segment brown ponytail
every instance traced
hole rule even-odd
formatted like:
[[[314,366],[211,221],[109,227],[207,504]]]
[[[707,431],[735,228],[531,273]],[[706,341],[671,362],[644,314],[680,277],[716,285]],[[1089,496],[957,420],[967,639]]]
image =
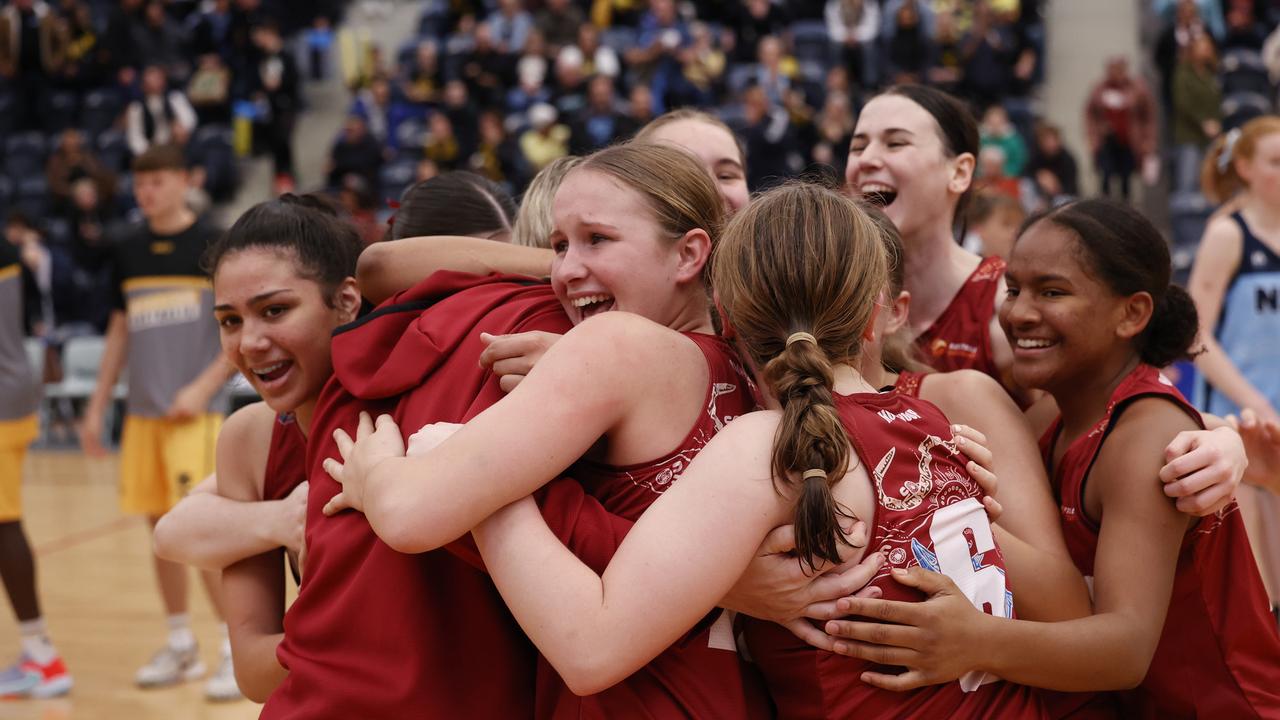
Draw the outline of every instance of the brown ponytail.
[[[801,562],[812,566],[820,560],[839,563],[839,546],[847,543],[840,521],[854,516],[835,502],[831,487],[846,475],[850,461],[849,441],[835,406],[834,365],[857,363],[863,333],[873,318],[874,304],[886,284],[888,263],[878,229],[854,201],[828,188],[795,182],[764,193],[731,220],[713,254],[712,279],[726,318],[735,330],[739,346],[761,371],[761,378],[781,406],[782,416],[774,440],[772,463],[775,485],[781,494],[796,489],[796,544]]]
[[[852,519],[852,515],[835,503],[830,486],[843,477],[849,465],[848,440],[834,404],[834,376],[831,362],[821,348],[809,340],[791,340],[781,353],[767,363],[763,371],[764,380],[773,390],[782,407],[783,417],[774,440],[772,470],[775,478],[802,476],[801,494],[796,509],[796,549],[802,559],[812,564],[815,558],[838,562],[840,541],[847,543],[838,524],[840,517]],[[822,474],[805,476],[812,469]]]

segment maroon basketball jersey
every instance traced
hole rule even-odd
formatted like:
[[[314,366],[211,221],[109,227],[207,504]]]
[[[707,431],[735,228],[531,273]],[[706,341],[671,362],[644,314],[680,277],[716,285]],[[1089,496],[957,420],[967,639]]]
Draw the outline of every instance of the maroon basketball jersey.
[[[481,332],[500,334],[536,330],[564,333],[569,325],[547,284],[500,276],[478,277],[444,272],[435,274],[334,335],[333,352],[335,373],[318,400],[307,457],[310,492],[307,517],[308,567],[299,595],[285,617],[285,637],[276,654],[289,674],[264,707],[262,718],[532,718],[534,705],[535,652],[477,561],[472,544],[460,540],[447,548],[416,555],[398,553],[378,540],[363,515],[351,511],[325,518],[320,508],[341,489],[320,467],[325,458],[338,456],[332,433],[337,427],[352,429],[359,411],[391,414],[402,428],[416,428],[431,422],[465,422],[503,396],[495,376],[479,367]],[[539,496],[549,523],[571,549],[580,550],[566,531],[598,531],[596,553],[612,552],[625,530],[610,527],[607,517],[582,515],[600,507],[573,482],[553,484]]]
[[[1233,503],[1217,515],[1203,518],[1187,531],[1182,544],[1164,630],[1143,685],[1119,698],[1127,718],[1280,718],[1280,642],[1237,506]],[[1085,512],[1084,493],[1089,473],[1109,433],[1126,407],[1138,398],[1157,397],[1175,404],[1203,427],[1200,415],[1156,368],[1142,363],[1124,378],[1112,395],[1105,414],[1087,434],[1072,442],[1052,473],[1068,550],[1079,569],[1091,582],[1100,526]],[[1063,425],[1060,416],[1043,435],[1040,446],[1047,465],[1052,468],[1053,447]],[[1158,482],[1157,478],[1134,478],[1138,482]]]
[[[300,484],[306,480],[306,439],[292,414],[278,414],[274,423],[264,473],[262,500],[280,500],[285,498]]]
[[[916,343],[926,362],[938,371],[949,371],[961,369],[976,369],[1002,381],[992,355],[990,332],[990,324],[995,312],[995,297],[1007,263],[1002,258],[992,256],[983,259],[961,287],[947,307],[931,326],[916,339]]]
[[[545,660],[539,661],[538,718],[643,718],[650,719],[711,718],[738,719],[771,717],[770,704],[757,675],[741,663],[733,636],[731,614],[717,609],[687,635],[640,670],[602,693],[582,698],[573,694]],[[651,461],[623,467],[583,460],[569,470],[589,494],[600,500],[607,510],[634,521],[678,478],[701,449],[730,420],[755,408],[751,384],[729,345],[719,337],[696,333],[683,333],[703,351],[710,373],[703,411],[679,446],[667,455]],[[608,559],[592,569],[603,572]]]
[[[1012,597],[1007,589],[1004,562],[980,499],[982,490],[964,469],[964,459],[952,444],[949,421],[935,405],[900,392],[837,396],[837,407],[858,461],[867,468],[877,496],[868,551],[880,551],[887,560],[872,581],[888,600],[921,601],[924,595],[891,579],[891,569],[918,566],[949,575],[978,608],[1001,617],[1012,617]],[[749,650],[763,672],[781,717],[793,718],[949,718],[1047,718],[1037,691],[970,673],[959,681],[904,693],[883,691],[860,682],[862,671],[894,671],[871,663],[814,649],[778,625],[750,619],[743,623]]]

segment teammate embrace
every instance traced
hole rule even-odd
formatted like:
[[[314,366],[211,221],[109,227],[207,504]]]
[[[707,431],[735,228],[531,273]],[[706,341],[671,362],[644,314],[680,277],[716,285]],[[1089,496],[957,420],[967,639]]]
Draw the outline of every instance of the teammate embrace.
[[[496,190],[458,174],[423,193],[459,192],[479,203],[448,202],[478,223],[396,224],[397,241],[371,247],[356,265],[352,231],[307,201],[279,199],[250,210],[211,251],[214,299],[225,354],[265,398],[229,419],[218,444],[218,499],[190,497],[174,512],[181,530],[268,516],[275,531],[251,541],[175,531],[173,553],[225,569],[228,613],[240,687],[266,703],[262,717],[957,717],[1280,717],[1280,645],[1231,495],[1246,463],[1238,435],[1208,430],[1157,369],[1195,350],[1196,311],[1169,279],[1169,258],[1160,235],[1137,213],[1107,202],[1078,202],[1031,221],[1005,261],[978,261],[951,240],[973,174],[976,128],[961,104],[937,91],[911,86],[892,89],[866,105],[850,148],[849,188],[877,208],[816,184],[788,184],[748,199],[739,145],[719,121],[687,111],[659,119],[634,142],[601,150],[536,186],[550,202],[526,201],[517,235],[550,251],[492,242],[514,226]],[[299,599],[284,612],[280,545],[302,550]],[[384,302],[357,320],[360,292]],[[929,374],[912,348],[947,372]]]

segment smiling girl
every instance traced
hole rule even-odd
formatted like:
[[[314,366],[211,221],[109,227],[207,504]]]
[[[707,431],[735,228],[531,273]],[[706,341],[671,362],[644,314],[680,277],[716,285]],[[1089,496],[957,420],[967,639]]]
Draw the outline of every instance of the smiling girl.
[[[975,119],[959,100],[941,91],[920,85],[902,85],[891,88],[868,102],[858,117],[846,167],[846,180],[851,193],[881,207],[898,228],[906,248],[906,288],[913,298],[908,324],[926,362],[938,370],[977,369],[995,378],[1024,404],[1031,398],[1016,386],[1011,377],[1012,350],[995,316],[1001,290],[1004,260],[997,257],[983,258],[962,248],[955,239],[957,217],[963,217],[970,195],[980,141]]]
[[[1180,513],[1159,490],[1158,476],[1168,442],[1181,432],[1202,427],[1200,416],[1157,369],[1193,352],[1198,318],[1188,293],[1171,284],[1167,244],[1151,224],[1129,206],[1094,199],[1064,206],[1033,221],[1017,241],[1007,269],[1008,292],[999,317],[1015,347],[1014,373],[1019,383],[1051,393],[1062,413],[1040,440],[1068,548],[1076,565],[1091,583],[1095,611],[1088,618],[1056,623],[996,620],[973,611],[946,578],[917,571],[903,580],[933,596],[924,606],[856,600],[841,603],[849,612],[877,619],[876,623],[845,621],[829,624],[828,631],[857,640],[837,647],[837,651],[910,669],[900,676],[874,674],[868,682],[902,691],[978,669],[1037,687],[1076,692],[1136,688],[1113,697],[1063,696],[1054,707],[1062,716],[1090,701],[1098,712],[1114,701],[1126,717],[1280,717],[1280,644],[1236,507],[1196,520]]]

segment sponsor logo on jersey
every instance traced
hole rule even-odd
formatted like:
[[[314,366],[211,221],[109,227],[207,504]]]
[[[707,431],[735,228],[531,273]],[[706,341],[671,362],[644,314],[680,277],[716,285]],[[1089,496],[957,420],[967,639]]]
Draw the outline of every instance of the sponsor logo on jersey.
[[[978,350],[977,346],[961,342],[949,342],[940,338],[933,341],[930,345],[930,352],[935,357],[949,357],[970,359],[976,357]]]
[[[896,420],[901,420],[905,422],[911,422],[922,418],[914,409],[909,409],[903,412],[898,413],[894,413],[888,410],[882,409],[876,414],[887,423],[892,423]]]

